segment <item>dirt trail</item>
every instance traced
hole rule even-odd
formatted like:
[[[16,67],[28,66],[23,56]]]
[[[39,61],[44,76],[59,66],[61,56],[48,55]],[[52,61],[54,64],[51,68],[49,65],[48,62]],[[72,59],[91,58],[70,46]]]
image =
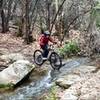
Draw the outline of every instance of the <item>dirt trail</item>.
[[[31,58],[34,51],[34,50],[38,48],[38,45],[37,44],[39,43],[35,42],[29,45],[27,45],[22,41],[24,41],[21,37],[17,37],[9,33],[3,34],[4,33],[0,33],[0,55],[4,54],[15,53],[20,53],[24,55],[29,59]]]

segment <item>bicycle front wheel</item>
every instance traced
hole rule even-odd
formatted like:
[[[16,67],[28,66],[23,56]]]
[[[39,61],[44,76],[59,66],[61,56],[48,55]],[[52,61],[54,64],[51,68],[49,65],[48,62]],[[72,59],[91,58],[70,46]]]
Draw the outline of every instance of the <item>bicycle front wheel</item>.
[[[42,51],[38,50],[36,50],[33,55],[33,57],[35,64],[42,66],[40,65],[42,65],[44,61],[43,60]]]
[[[62,62],[61,58],[56,52],[52,52],[50,55],[49,59],[50,63],[50,65],[51,65],[53,69],[59,70],[62,66]]]

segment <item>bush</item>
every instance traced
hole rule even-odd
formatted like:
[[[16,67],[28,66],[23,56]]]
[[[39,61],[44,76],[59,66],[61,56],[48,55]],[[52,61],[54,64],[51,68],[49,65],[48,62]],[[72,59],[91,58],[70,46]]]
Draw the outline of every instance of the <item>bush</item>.
[[[0,84],[0,90],[1,88],[6,89],[12,89],[14,85],[11,83],[7,84]]]
[[[61,56],[65,56],[65,55],[69,57],[69,56],[76,55],[80,50],[76,42],[72,41],[70,41],[70,42],[64,45],[63,47],[58,50],[58,51]]]

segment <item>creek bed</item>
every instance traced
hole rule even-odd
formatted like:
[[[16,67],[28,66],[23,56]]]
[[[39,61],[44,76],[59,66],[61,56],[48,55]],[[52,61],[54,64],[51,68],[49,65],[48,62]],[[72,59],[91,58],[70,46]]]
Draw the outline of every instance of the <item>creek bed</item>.
[[[18,87],[13,90],[14,91],[1,92],[0,96],[0,100],[38,100],[38,96],[39,97],[43,94],[48,91],[48,90],[52,85],[55,80],[60,76],[65,74],[66,73],[70,71],[74,68],[79,67],[79,66],[87,63],[87,64],[91,61],[87,58],[75,58],[71,60],[64,61],[65,64],[58,73],[58,71],[51,70],[53,69],[49,66],[46,67],[48,67],[46,71],[47,71],[47,72],[43,74],[41,72],[41,74],[35,71],[35,72],[33,71],[29,79],[30,80],[28,80],[24,83]],[[39,69],[38,67],[38,70],[44,69],[44,65],[43,67]]]

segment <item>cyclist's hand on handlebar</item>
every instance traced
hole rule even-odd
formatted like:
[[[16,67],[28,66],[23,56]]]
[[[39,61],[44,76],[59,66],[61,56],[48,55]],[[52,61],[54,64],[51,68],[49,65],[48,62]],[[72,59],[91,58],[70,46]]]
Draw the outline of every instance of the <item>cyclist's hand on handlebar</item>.
[[[56,42],[57,47],[61,47],[62,45],[63,44],[59,43]]]
[[[55,44],[57,44],[56,40],[54,43]]]

